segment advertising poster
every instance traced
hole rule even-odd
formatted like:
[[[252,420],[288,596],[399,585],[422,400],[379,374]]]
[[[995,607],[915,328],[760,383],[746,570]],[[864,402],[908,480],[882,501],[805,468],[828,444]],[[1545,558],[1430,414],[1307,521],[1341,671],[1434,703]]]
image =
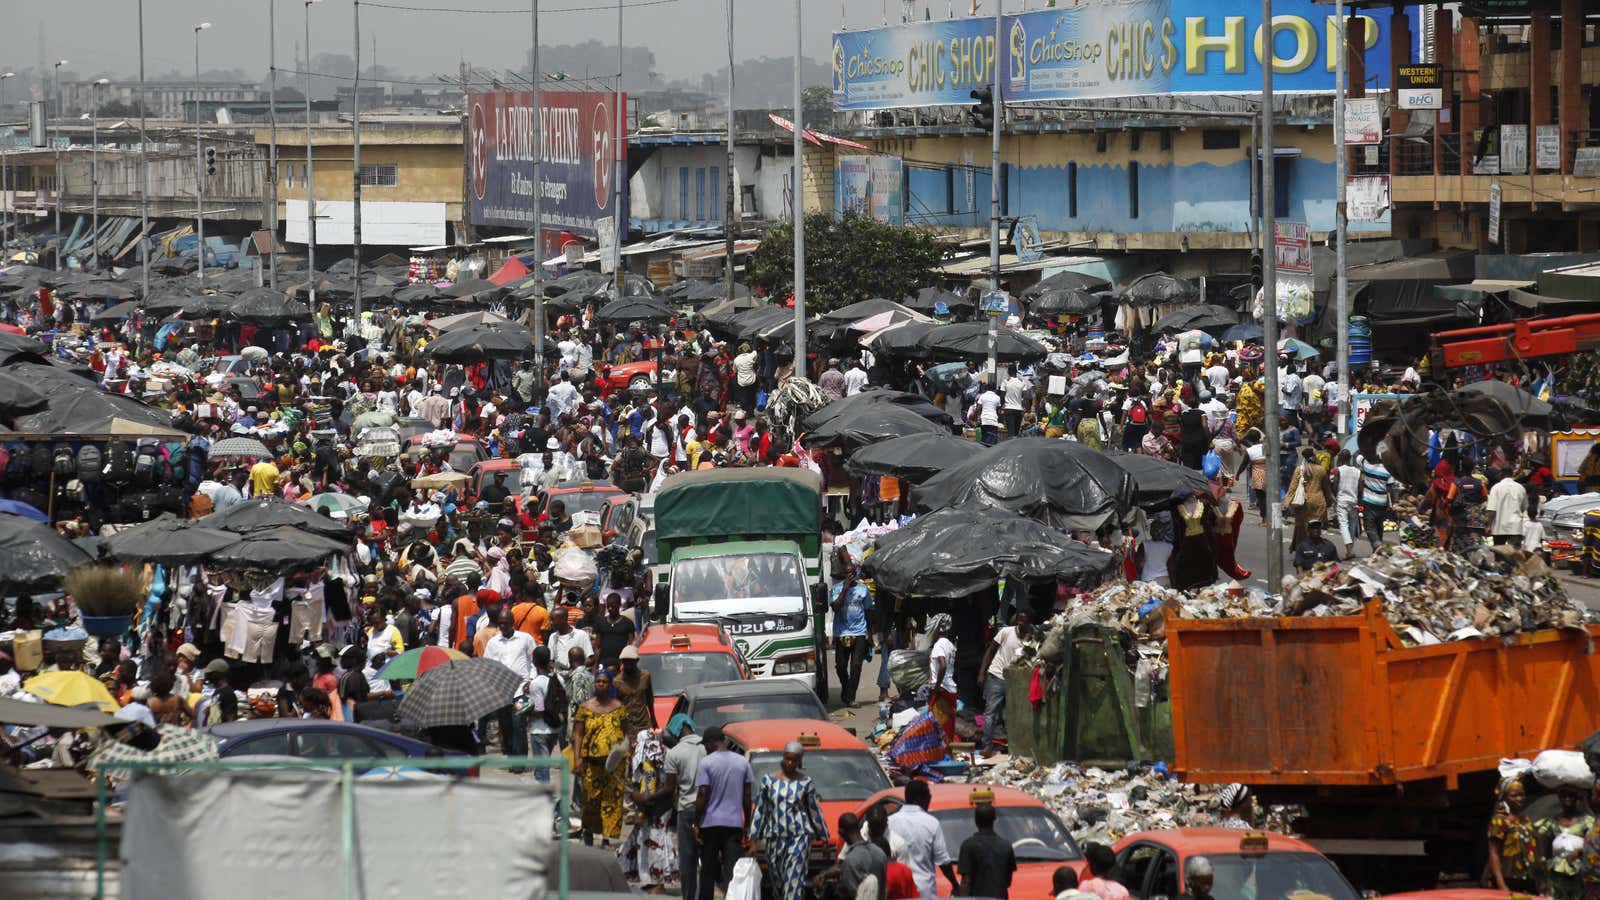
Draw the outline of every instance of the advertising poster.
[[[1270,43],[1275,60],[1276,91],[1332,91],[1334,84],[1336,23],[1330,6],[1306,0],[1281,0],[1275,7],[1272,39],[1267,41],[1259,9],[1191,0],[1082,0],[1068,8],[1062,6],[1003,16],[997,48],[993,18],[914,21],[900,25],[834,33],[831,56],[833,105],[840,111],[972,104],[971,90],[992,83],[998,70],[1003,98],[1008,102],[1087,99],[1170,93],[1253,93],[1259,91],[1262,49]],[[1364,16],[1367,70],[1378,88],[1387,87],[1389,20],[1384,16]]]
[[[884,223],[896,225],[904,225],[903,179],[902,162],[899,157],[879,155],[850,155],[838,157],[835,176],[835,216],[842,216],[845,211],[853,211]]]
[[[614,163],[617,147],[615,94],[607,92],[545,91],[541,93],[541,210],[544,229],[598,237],[600,220],[613,217]],[[470,218],[474,224],[521,228],[532,227],[534,119],[531,92],[489,92],[468,95],[468,150],[470,158]],[[621,197],[626,211],[626,183]]]

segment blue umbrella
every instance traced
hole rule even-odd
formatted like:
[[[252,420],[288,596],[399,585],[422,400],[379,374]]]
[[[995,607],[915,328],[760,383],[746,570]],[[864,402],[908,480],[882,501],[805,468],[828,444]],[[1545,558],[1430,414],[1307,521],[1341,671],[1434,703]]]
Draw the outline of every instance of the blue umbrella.
[[[1322,352],[1306,342],[1291,338],[1287,338],[1279,341],[1278,351],[1280,355],[1293,355],[1296,359],[1305,360],[1320,357]]]
[[[48,524],[49,518],[46,514],[33,506],[19,501],[8,499],[0,499],[0,513],[7,513],[22,516],[39,522]]]
[[[1231,326],[1222,333],[1221,338],[1224,342],[1259,340],[1265,335],[1261,325],[1247,322]]]

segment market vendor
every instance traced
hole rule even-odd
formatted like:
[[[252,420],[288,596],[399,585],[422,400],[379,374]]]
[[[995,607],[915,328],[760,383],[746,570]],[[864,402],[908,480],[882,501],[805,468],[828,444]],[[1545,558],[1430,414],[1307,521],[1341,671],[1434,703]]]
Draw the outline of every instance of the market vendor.
[[[1317,563],[1338,561],[1340,557],[1334,544],[1323,536],[1323,522],[1319,519],[1313,519],[1306,524],[1307,536],[1293,547],[1294,564],[1297,571],[1303,574],[1309,572]]]

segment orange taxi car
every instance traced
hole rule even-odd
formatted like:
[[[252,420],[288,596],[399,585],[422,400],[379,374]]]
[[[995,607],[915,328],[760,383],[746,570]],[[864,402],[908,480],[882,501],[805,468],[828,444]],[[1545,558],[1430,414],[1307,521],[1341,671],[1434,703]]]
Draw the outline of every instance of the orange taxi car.
[[[1223,828],[1182,828],[1132,833],[1114,844],[1120,880],[1132,896],[1144,900],[1160,896],[1175,897],[1185,892],[1184,874],[1189,858],[1206,856],[1214,870],[1213,895],[1219,897],[1245,897],[1247,885],[1253,885],[1250,895],[1260,900],[1284,900],[1295,895],[1311,894],[1335,900],[1359,900],[1360,896],[1333,863],[1308,843],[1283,834]]]
[[[745,755],[757,778],[779,771],[784,745],[797,740],[804,749],[803,770],[816,786],[822,812],[833,844],[838,845],[837,823],[840,814],[857,809],[864,800],[892,786],[876,754],[857,736],[841,726],[826,721],[803,719],[774,719],[770,720],[731,722],[722,727],[730,749]]]
[[[721,626],[713,624],[656,624],[648,626],[637,644],[640,667],[650,673],[656,722],[659,727],[665,727],[679,698],[688,686],[704,682],[748,680],[750,672],[733,643]]]
[[[1036,797],[1021,790],[1000,786],[945,783],[930,785],[931,801],[928,811],[939,822],[952,862],[958,860],[961,844],[976,831],[973,808],[978,803],[992,803],[997,809],[995,832],[1012,844],[1017,866],[1008,893],[1010,897],[1036,899],[1054,897],[1053,878],[1055,870],[1065,864],[1081,871],[1084,866],[1084,858],[1069,830],[1049,807]],[[876,794],[857,807],[858,814],[864,816],[871,807],[882,804],[891,815],[904,804],[904,789],[892,788]],[[938,879],[940,896],[951,896],[951,885],[941,874]],[[805,768],[810,769],[809,753]]]

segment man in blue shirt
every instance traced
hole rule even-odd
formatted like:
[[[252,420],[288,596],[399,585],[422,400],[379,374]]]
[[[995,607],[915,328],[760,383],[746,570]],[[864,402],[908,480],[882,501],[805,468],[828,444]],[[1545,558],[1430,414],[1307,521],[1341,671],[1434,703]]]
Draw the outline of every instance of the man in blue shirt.
[[[840,687],[841,702],[847,706],[853,706],[863,664],[869,648],[868,627],[868,614],[874,609],[874,600],[868,588],[859,582],[857,569],[851,562],[846,552],[840,549],[836,570],[844,577],[833,586],[831,602],[834,618],[834,657],[836,672]]]

